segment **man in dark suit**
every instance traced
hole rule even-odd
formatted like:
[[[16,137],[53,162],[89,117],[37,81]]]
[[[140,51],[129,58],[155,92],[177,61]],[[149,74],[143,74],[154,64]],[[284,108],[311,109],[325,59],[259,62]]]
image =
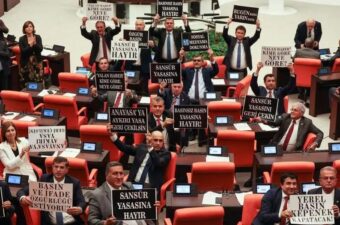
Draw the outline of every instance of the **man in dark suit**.
[[[258,81],[257,83],[258,76],[260,71],[263,66],[263,62],[258,62],[256,72],[254,72],[251,81],[250,85],[253,92],[254,92],[255,96],[259,96],[271,98],[277,98],[279,102],[278,103],[278,110],[277,108],[278,115],[280,115],[285,112],[284,111],[284,100],[283,102],[284,97],[288,95],[291,91],[295,89],[296,85],[295,84],[295,77],[294,70],[292,64],[288,64],[288,68],[290,71],[290,78],[288,83],[285,87],[281,87],[277,88],[276,85],[276,80],[274,75],[272,74],[268,74],[264,76],[264,81],[265,87],[261,86],[258,86]]]
[[[174,121],[172,117],[172,113],[166,110],[165,109],[164,99],[158,96],[151,99],[151,105],[150,112],[148,116],[148,129],[150,133],[157,130],[158,131],[162,132],[164,137],[164,148],[170,151],[176,151],[176,146],[173,125]]]
[[[340,189],[336,188],[337,182],[337,170],[334,168],[330,166],[325,166],[327,167],[324,167],[320,170],[319,183],[321,187],[308,191],[308,194],[322,194],[327,196],[331,196],[334,200],[333,202],[334,204],[332,207],[334,213],[335,225],[339,225],[340,223],[339,211],[340,199]]]
[[[304,43],[305,43],[304,47],[300,49],[297,49],[295,53],[294,58],[305,58],[316,59],[320,59],[320,55],[319,51],[313,49],[314,42],[312,38],[306,38]]]
[[[303,116],[305,112],[305,106],[299,102],[292,105],[290,114],[284,114],[278,117],[273,125],[280,126],[278,132],[274,136],[271,141],[272,144],[276,144],[281,145],[284,151],[294,151],[303,150],[303,146],[307,137],[308,133],[312,133],[316,134],[316,139],[314,143],[307,147],[307,151],[314,151],[317,146],[320,146],[323,138],[323,132],[315,126],[311,120]]]
[[[123,144],[118,138],[114,132],[111,136],[112,140],[119,150],[125,153],[125,154],[134,156],[134,161],[131,168],[129,172],[128,181],[134,182],[147,183],[150,187],[155,188],[159,191],[161,186],[163,183],[163,174],[170,160],[171,156],[169,151],[164,148],[164,139],[163,134],[159,131],[154,131],[149,135],[147,137],[147,145],[140,145],[136,147],[131,146]],[[109,125],[108,129],[111,133],[111,128]]]
[[[91,192],[89,192],[89,215],[88,219],[89,225],[115,224],[118,222],[115,217],[112,213],[112,190],[126,190],[133,189],[130,182],[124,182],[124,175],[123,166],[121,163],[113,161],[114,162],[109,162],[106,166],[105,175],[107,180],[102,185]],[[136,225],[143,224],[153,224],[152,221],[133,221]]]
[[[174,19],[170,17],[165,19],[164,24],[165,28],[156,28],[160,20],[159,14],[155,15],[153,23],[149,29],[150,35],[158,39],[158,44],[156,50],[155,61],[158,62],[168,63],[172,62],[176,62],[179,57],[179,52],[182,46],[181,40],[182,42],[182,29],[174,29]],[[182,18],[185,28],[185,32],[192,32],[188,24],[188,20],[186,15],[183,15]]]
[[[296,193],[298,191],[297,186],[297,178],[295,174],[289,173],[282,174],[280,179],[281,187],[276,189],[276,187],[271,189],[263,196],[261,204],[261,208],[254,220],[253,219],[252,225],[269,225],[280,224],[282,220],[284,225],[292,215],[291,211],[287,210],[287,204],[289,200],[289,196]]]
[[[108,59],[110,58],[110,56],[111,42],[114,36],[118,34],[121,30],[121,26],[120,26],[118,18],[114,17],[112,19],[115,25],[114,29],[105,26],[105,22],[103,21],[97,21],[95,27],[96,25],[96,30],[97,31],[93,30],[89,33],[86,29],[86,23],[88,19],[87,17],[83,17],[82,20],[82,26],[80,27],[81,31],[81,35],[92,42],[92,46],[90,56],[89,64],[92,66],[94,62],[98,62],[100,58],[104,57]]]
[[[9,187],[6,182],[0,181],[0,188],[2,195],[1,194],[2,200],[2,208],[4,211],[4,217],[0,217],[0,224],[3,225],[11,225],[11,221],[10,219],[14,212],[14,207],[12,203],[12,198],[11,193]]]
[[[187,94],[183,92],[183,83],[175,83],[171,84],[171,88],[165,88],[167,84],[165,82],[161,82],[160,87],[158,94],[158,96],[162,97],[164,101],[165,107],[165,109],[171,111],[169,112],[173,113],[175,104],[176,105],[190,105],[190,100]],[[174,129],[174,133],[176,144],[180,145],[181,146],[188,146],[188,136],[186,130],[182,129],[178,129],[178,130]]]
[[[62,217],[60,221],[58,217],[58,213],[46,211],[41,211],[41,223],[45,225],[59,225],[60,222],[64,224],[79,225],[85,224],[84,223],[80,216],[84,211],[86,206],[85,200],[81,190],[80,181],[77,179],[68,175],[67,176],[69,166],[67,158],[62,157],[58,156],[59,157],[54,158],[52,166],[52,174],[43,174],[39,181],[41,182],[56,183],[68,183],[73,184],[73,207],[69,208],[66,213],[62,211]],[[28,205],[32,205],[32,201],[28,195],[29,193],[29,187],[25,187],[25,188],[17,192],[17,196],[19,199],[21,204]]]
[[[229,26],[232,21],[229,17],[226,22],[228,24],[224,28],[223,33],[223,37],[228,46],[228,49],[224,59],[224,63],[227,67],[226,74],[226,78],[228,72],[239,72],[243,74],[243,76],[247,76],[247,67],[252,71],[252,64],[251,47],[260,37],[261,30],[260,26],[260,22],[258,19],[256,22],[256,30],[254,36],[250,37],[245,37],[246,33],[246,28],[241,25],[236,27],[235,33],[235,37],[228,35]]]
[[[294,38],[295,46],[297,49],[304,48],[305,39],[309,37],[313,39],[314,40],[313,47],[315,49],[319,49],[319,44],[322,34],[322,32],[321,23],[313,19],[309,19],[306,21],[304,21],[299,24],[297,28],[296,33]]]

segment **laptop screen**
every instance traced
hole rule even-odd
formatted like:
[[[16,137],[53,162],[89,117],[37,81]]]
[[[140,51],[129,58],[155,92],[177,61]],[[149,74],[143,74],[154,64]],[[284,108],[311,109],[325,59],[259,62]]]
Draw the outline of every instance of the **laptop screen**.
[[[331,152],[335,152],[340,153],[340,143],[329,143],[329,149]]]
[[[53,117],[54,115],[54,110],[52,109],[43,109],[43,116],[48,117]]]
[[[330,49],[329,48],[325,48],[323,49],[319,49],[320,56],[321,55],[331,54],[330,53]]]
[[[206,94],[206,99],[216,99],[217,97],[216,93],[214,92],[209,92],[207,93]]]
[[[108,113],[96,113],[96,120],[101,121],[107,121],[108,119]]]
[[[37,90],[38,88],[38,83],[30,82],[27,84],[28,89],[31,90]]]
[[[229,79],[231,79],[235,80],[239,79],[239,73],[234,72],[230,72],[229,75]]]
[[[263,194],[265,194],[269,189],[270,191],[271,186],[270,184],[257,184],[256,187],[256,193]]]
[[[263,149],[264,154],[276,154],[277,152],[277,147],[275,146],[264,146]]]
[[[125,71],[126,76],[129,78],[135,78],[136,74],[136,72],[134,71]]]
[[[190,194],[191,192],[191,188],[190,184],[175,184],[175,193],[178,194]]]
[[[88,95],[89,93],[89,89],[87,88],[79,88],[78,90],[78,94],[84,95]]]
[[[88,151],[95,151],[96,149],[96,144],[94,143],[87,143],[85,142],[83,146],[83,150]]]
[[[223,151],[222,147],[218,146],[209,146],[208,150],[208,154],[213,155],[222,155]]]
[[[8,175],[8,179],[7,182],[8,184],[17,185],[21,184],[21,176],[19,175]]]

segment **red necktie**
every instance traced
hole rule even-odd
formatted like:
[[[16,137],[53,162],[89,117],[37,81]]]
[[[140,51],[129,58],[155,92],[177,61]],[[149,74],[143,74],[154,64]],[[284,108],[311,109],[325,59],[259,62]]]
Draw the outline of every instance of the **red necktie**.
[[[286,150],[291,137],[294,129],[294,124],[295,126],[296,122],[295,120],[292,120],[292,123],[288,131],[285,139],[283,143],[283,146],[282,147],[284,151]]]
[[[289,198],[289,196],[285,196],[284,199],[284,203],[283,208],[281,212],[281,213],[286,210],[287,210],[287,205]],[[286,225],[286,218],[281,218],[280,225]]]
[[[159,125],[160,127],[161,123],[160,118],[157,118],[156,122],[158,127]]]
[[[107,47],[104,35],[102,35],[101,38],[102,38],[102,42],[103,54],[104,58],[108,59],[107,51]]]
[[[119,92],[119,93],[114,105],[114,108],[118,108],[122,97],[122,92]]]
[[[170,109],[172,113],[174,111],[174,107],[176,104],[177,98],[178,97],[174,96],[173,97],[172,103]]]

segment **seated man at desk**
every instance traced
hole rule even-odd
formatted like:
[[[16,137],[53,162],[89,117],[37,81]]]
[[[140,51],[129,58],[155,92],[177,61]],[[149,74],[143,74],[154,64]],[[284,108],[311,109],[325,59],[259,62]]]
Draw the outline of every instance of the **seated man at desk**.
[[[293,66],[292,64],[287,65],[290,72],[290,78],[288,84],[284,87],[276,87],[276,80],[274,75],[272,74],[268,74],[264,76],[264,81],[265,87],[261,86],[258,86],[258,81],[257,83],[258,76],[260,71],[263,66],[263,62],[258,62],[256,72],[254,72],[251,80],[251,84],[250,85],[252,90],[256,96],[259,96],[271,98],[277,98],[279,102],[278,103],[278,110],[277,108],[278,115],[280,115],[285,112],[284,111],[284,97],[288,95],[291,91],[295,89],[296,85],[295,84],[295,76]]]
[[[41,211],[41,224],[54,225],[64,224],[71,225],[83,225],[84,223],[80,216],[84,212],[86,205],[85,201],[81,190],[80,181],[77,179],[68,175],[69,164],[67,158],[62,157],[58,156],[59,157],[54,158],[52,168],[52,174],[43,174],[39,181],[41,182],[56,183],[68,183],[73,184],[73,206],[67,210],[67,213],[63,212]],[[17,196],[21,204],[26,205],[32,205],[32,201],[28,195],[29,193],[29,187],[27,187],[17,192]]]
[[[271,189],[263,196],[261,204],[261,208],[254,220],[253,219],[252,225],[264,225],[285,224],[289,221],[289,218],[292,217],[292,212],[287,209],[287,205],[289,200],[289,196],[298,193],[297,179],[297,175],[290,173],[285,173],[281,175],[280,180],[281,185],[280,188],[275,188],[277,187]]]
[[[320,59],[320,53],[317,51],[313,49],[314,40],[311,38],[306,38],[305,41],[305,47],[300,49],[297,49],[295,54],[294,57],[295,58],[307,58],[316,59]]]
[[[163,182],[163,173],[169,162],[171,157],[170,152],[164,148],[164,139],[163,134],[159,131],[152,131],[151,136],[147,136],[147,145],[140,145],[136,147],[131,146],[123,144],[117,137],[116,133],[112,133],[111,139],[120,151],[121,151],[128,155],[132,155],[135,157],[133,162],[132,167],[129,172],[128,181],[135,182],[143,183],[147,184],[153,188],[157,188],[158,192]],[[108,131],[111,132],[111,128],[112,127],[108,126]]]
[[[280,126],[278,132],[276,133],[271,141],[272,144],[276,144],[281,145],[284,151],[296,151],[303,150],[303,146],[308,134],[312,133],[316,134],[316,140],[311,145],[307,147],[306,151],[314,151],[316,147],[320,146],[323,138],[323,132],[315,126],[311,120],[305,117],[304,118],[305,109],[304,105],[299,102],[292,105],[290,114],[284,114],[278,117],[276,121],[272,124],[276,126]]]
[[[108,224],[117,224],[117,221],[114,215],[112,215],[112,201],[111,196],[112,190],[128,190],[133,188],[130,182],[124,182],[124,175],[123,166],[121,163],[113,161],[108,163],[105,170],[106,180],[100,187],[96,188],[93,192],[89,192],[89,217],[88,219],[89,225]],[[124,224],[134,224],[138,225],[153,224],[153,221],[120,221]]]

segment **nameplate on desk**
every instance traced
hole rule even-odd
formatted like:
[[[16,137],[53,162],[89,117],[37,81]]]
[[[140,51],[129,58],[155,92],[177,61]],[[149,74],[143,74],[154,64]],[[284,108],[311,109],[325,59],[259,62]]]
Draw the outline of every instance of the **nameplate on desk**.
[[[125,91],[125,79],[124,72],[118,71],[116,72],[96,72],[95,76],[95,80],[96,86],[98,91]]]
[[[251,96],[247,95],[243,104],[242,117],[245,121],[251,118],[259,117],[262,119],[272,122],[274,122],[276,118],[277,112],[278,103],[278,99],[272,98],[261,97],[255,96]]]
[[[209,162],[230,162],[230,158],[227,156],[222,156],[210,155],[206,155],[206,160],[204,161]]]
[[[148,115],[147,112],[147,108],[143,107],[139,108],[119,108],[109,107],[109,117],[110,123],[112,126],[112,131],[114,132],[129,133],[147,133],[148,129],[147,130],[148,125],[147,120]]]
[[[63,151],[66,147],[66,127],[64,126],[38,126],[36,127],[29,127],[28,130],[28,140],[30,144],[30,152],[40,152]]]
[[[207,128],[208,124],[208,117],[207,115],[208,111],[207,106],[187,106],[175,105],[174,108],[174,128],[183,128],[200,129]]]
[[[153,220],[157,220],[157,208],[155,207],[156,195],[156,189],[151,189],[133,190],[112,190],[112,215],[116,215],[115,216],[117,220],[144,220],[148,219]]]
[[[182,45],[185,51],[205,51],[209,49],[209,37],[208,32],[204,31],[206,32],[196,32],[194,33],[190,32],[186,32],[182,34]]]
[[[124,30],[123,32],[123,36],[125,40],[130,41],[138,41],[139,45],[139,48],[149,48],[149,43],[148,45],[149,37],[149,32],[147,31],[128,30]]]
[[[183,0],[157,0],[157,13],[158,13],[160,17],[166,17],[164,18],[171,17],[181,17],[183,14]]]
[[[154,83],[159,83],[164,82],[168,84],[176,83],[180,83],[181,81],[181,72],[182,74],[181,68],[181,64],[179,63],[151,63],[150,66],[150,72],[151,82]]]

